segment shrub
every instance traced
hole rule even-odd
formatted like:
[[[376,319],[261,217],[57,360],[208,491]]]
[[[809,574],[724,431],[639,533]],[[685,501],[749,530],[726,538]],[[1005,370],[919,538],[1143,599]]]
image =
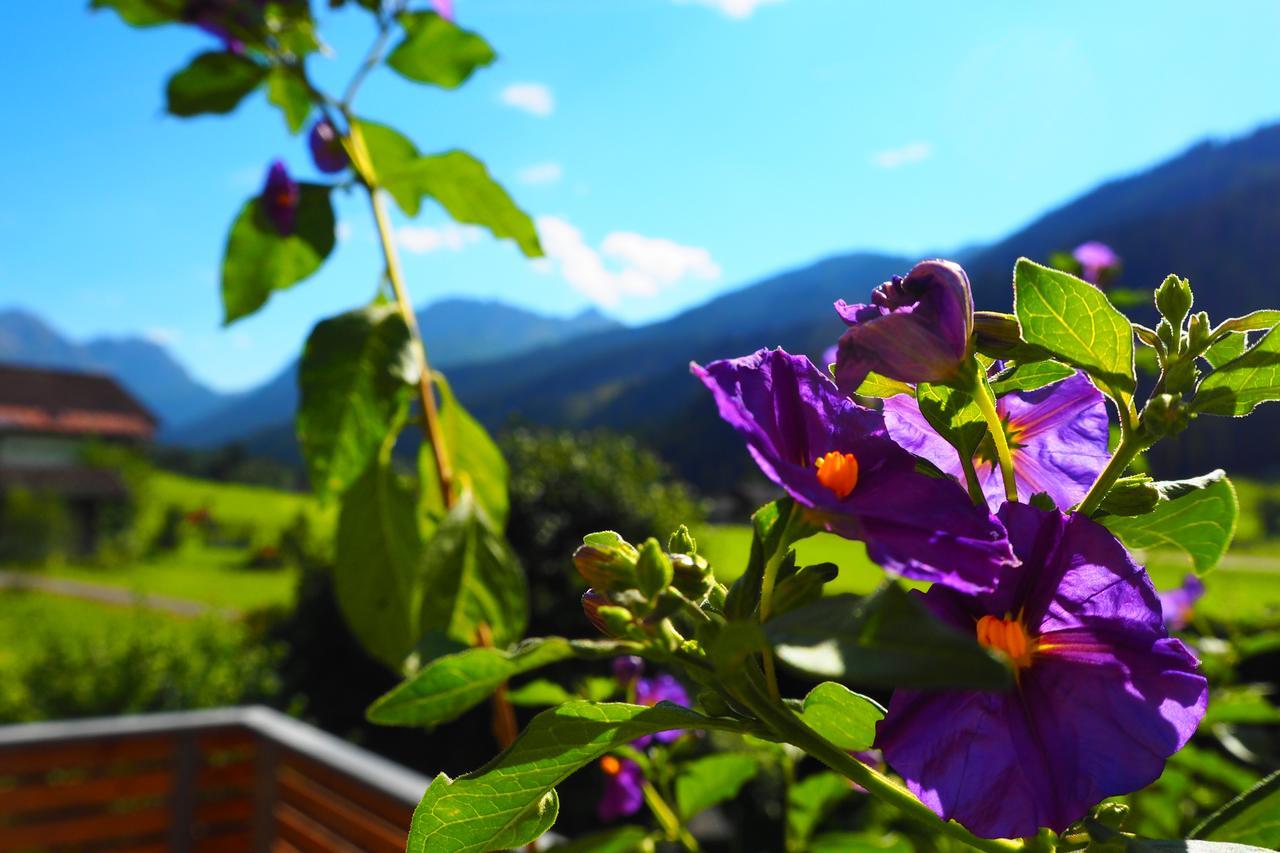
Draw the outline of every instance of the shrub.
[[[74,525],[65,503],[56,496],[32,492],[18,487],[5,493],[0,504],[0,561],[7,563],[38,563],[67,555],[73,545]]]

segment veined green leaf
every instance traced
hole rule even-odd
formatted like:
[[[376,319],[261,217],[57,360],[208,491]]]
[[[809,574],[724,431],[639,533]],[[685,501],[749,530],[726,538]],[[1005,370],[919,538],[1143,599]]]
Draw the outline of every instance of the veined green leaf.
[[[413,167],[415,185],[419,190],[435,199],[455,221],[484,227],[496,238],[513,240],[527,258],[541,257],[543,253],[536,230],[530,217],[519,208],[499,183],[494,180],[483,163],[464,151],[454,150],[445,153],[420,157]]]
[[[339,607],[352,632],[370,654],[397,671],[418,640],[417,597],[423,548],[416,516],[414,491],[389,467],[389,447],[371,460],[362,476],[343,495],[336,535],[334,586]]]
[[[1243,354],[1247,348],[1248,338],[1247,333],[1241,332],[1230,332],[1207,348],[1202,356],[1214,369],[1218,369]]]
[[[1265,309],[1252,312],[1241,317],[1231,318],[1223,322],[1217,329],[1238,332],[1258,331],[1268,330],[1280,324],[1280,310],[1272,309]]]
[[[1035,390],[1070,377],[1075,374],[1075,369],[1050,360],[1024,364],[1020,364],[1002,373],[990,382],[992,389],[998,396],[1011,392]]]
[[[671,729],[716,729],[739,732],[741,724],[735,720],[707,717],[665,702],[652,707],[618,703],[570,702],[537,715],[513,745],[480,770],[451,781],[437,776],[415,811],[407,845],[408,853],[475,853],[517,847],[531,842],[551,825],[536,819],[540,805],[560,781],[602,755],[641,736]]]
[[[866,378],[858,388],[855,393],[861,396],[883,399],[901,394],[913,394],[913,388],[906,383],[891,379],[872,372],[868,374]]]
[[[822,677],[847,680],[865,684],[922,687],[967,687],[989,689],[1005,689],[1012,683],[1009,668],[978,645],[975,638],[941,622],[896,583],[888,582],[867,598],[845,595],[832,596],[768,620],[762,629],[780,660],[802,671]]]
[[[354,310],[320,322],[310,333],[300,363],[298,380],[300,396],[296,420],[298,438],[307,463],[313,488],[322,496],[342,493],[364,472],[407,406],[410,389],[418,379],[419,365],[412,348],[412,338],[401,313],[395,305],[376,305]]]
[[[1241,355],[1227,362],[1204,378],[1197,387],[1192,403],[1192,410],[1206,414],[1229,416],[1249,415],[1259,404],[1280,399],[1280,327],[1272,329]]]
[[[222,296],[224,308],[224,326],[255,312],[267,301],[273,291],[287,289],[316,272],[331,252],[335,242],[335,220],[328,186],[299,184],[300,194],[295,230],[289,236],[281,236],[267,218],[259,198],[255,197],[245,204],[230,230],[222,266]]]
[[[980,409],[969,392],[942,385],[919,383],[916,388],[916,397],[921,413],[938,434],[954,447],[962,459],[972,459],[980,444],[988,433],[988,427]]]
[[[424,552],[424,581],[420,588],[419,635],[434,629],[459,642],[475,644],[480,624],[488,625],[494,647],[505,647],[523,635],[528,616],[527,581],[516,555],[478,507],[470,492],[464,491],[435,531]]]
[[[1114,399],[1127,406],[1135,389],[1133,330],[1129,320],[1109,302],[1105,294],[1096,287],[1067,273],[1042,266],[1022,257],[1016,264],[1014,277],[1015,311],[1024,341],[1046,350],[1062,361],[1084,370]]]
[[[1150,513],[1138,516],[1106,516],[1098,520],[1110,530],[1130,549],[1147,549],[1159,547],[1173,547],[1184,551],[1191,557],[1196,571],[1202,573],[1216,566],[1229,546],[1234,534],[1238,513],[1238,501],[1233,487],[1223,471],[1217,470],[1201,477],[1180,481],[1158,482],[1154,484],[1161,492],[1162,499]]]
[[[508,700],[514,705],[524,707],[539,707],[556,705],[579,698],[559,684],[548,679],[536,679],[508,691]]]
[[[309,90],[297,73],[287,67],[278,65],[272,68],[267,78],[267,99],[279,109],[290,132],[296,134],[303,128],[312,108]]]
[[[243,98],[257,88],[267,74],[266,68],[248,57],[227,51],[210,51],[197,56],[188,66],[171,77],[166,87],[167,111],[173,115],[187,117],[208,113],[225,114],[235,109]]]
[[[1208,818],[1191,832],[1192,838],[1237,844],[1258,845],[1264,849],[1280,849],[1280,770],[1268,776],[1252,788],[1238,796]]]
[[[805,850],[809,848],[809,841],[821,821],[840,801],[854,793],[850,781],[835,772],[823,771],[806,777],[789,787],[787,799],[787,835],[792,849]]]
[[[491,64],[497,57],[488,43],[479,35],[459,27],[434,12],[421,11],[404,13],[399,18],[399,22],[406,32],[406,37],[387,55],[386,64],[405,77],[416,82],[432,84],[448,89],[456,88],[466,81],[476,69]]]
[[[453,720],[488,697],[499,686],[514,676],[572,657],[574,652],[569,640],[558,638],[530,639],[511,652],[494,648],[472,648],[433,660],[414,676],[398,685],[373,703],[366,713],[370,721],[381,725],[433,726]]]
[[[368,120],[355,120],[352,128],[358,131],[370,158],[376,183],[388,192],[407,216],[416,216],[420,210],[422,192],[417,186],[413,170],[414,163],[422,156],[414,144],[407,136],[386,125]]]
[[[675,785],[677,809],[682,820],[686,821],[709,808],[735,797],[744,785],[759,772],[760,766],[756,759],[750,754],[738,752],[726,752],[706,756],[680,765]]]
[[[499,449],[482,425],[472,417],[456,398],[443,374],[435,373],[434,378],[440,404],[440,423],[453,471],[461,488],[469,487],[478,503],[499,531],[505,529],[509,508],[507,464]],[[430,453],[430,448],[424,448],[425,453]]]
[[[834,682],[825,682],[813,688],[805,698],[800,716],[809,727],[846,752],[856,752],[870,749],[874,742],[877,723],[885,716],[885,710],[874,701]]]

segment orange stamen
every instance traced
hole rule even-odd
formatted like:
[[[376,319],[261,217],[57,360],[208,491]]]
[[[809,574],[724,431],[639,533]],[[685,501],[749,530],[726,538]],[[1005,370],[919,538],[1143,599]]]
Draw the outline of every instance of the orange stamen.
[[[1037,646],[1036,642],[1028,636],[1026,629],[1019,620],[1010,618],[1002,619],[992,615],[985,615],[978,620],[976,627],[976,637],[981,646],[1001,652],[1018,670],[1030,666],[1032,656]]]
[[[605,756],[600,761],[600,765],[602,770],[606,775],[615,776],[621,772],[621,763],[615,756]]]
[[[830,451],[815,461],[819,483],[832,492],[840,499],[846,498],[854,489],[858,481],[859,467],[855,454]]]

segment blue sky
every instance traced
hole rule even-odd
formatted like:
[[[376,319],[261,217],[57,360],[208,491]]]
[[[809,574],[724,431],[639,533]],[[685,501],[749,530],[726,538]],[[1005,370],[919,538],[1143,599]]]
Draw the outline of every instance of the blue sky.
[[[458,22],[487,36],[502,58],[453,94],[411,85],[385,70],[373,76],[357,102],[357,111],[405,130],[426,152],[461,146],[480,156],[540,224],[553,259],[530,265],[511,246],[454,228],[429,204],[417,221],[398,221],[409,283],[419,305],[450,296],[496,298],[547,313],[570,314],[594,305],[631,324],[659,319],[772,272],[857,248],[921,254],[993,239],[1103,180],[1150,165],[1206,136],[1234,136],[1280,116],[1279,3],[1238,2],[1225,9],[1201,2],[889,3],[811,0],[455,0]],[[3,4],[6,131],[0,135],[0,305],[31,308],[71,337],[142,334],[165,342],[198,378],[220,389],[242,388],[268,377],[296,353],[314,321],[369,299],[380,269],[368,208],[355,196],[339,202],[342,240],[323,271],[231,328],[221,329],[217,279],[226,227],[275,156],[309,176],[304,142],[288,135],[279,116],[257,95],[232,116],[180,120],[163,115],[163,79],[211,41],[182,27],[130,30],[110,12],[88,13],[79,2]],[[372,32],[361,12],[321,10],[322,30],[336,55],[312,65],[320,80],[340,86]],[[852,296],[876,283],[849,282]]]

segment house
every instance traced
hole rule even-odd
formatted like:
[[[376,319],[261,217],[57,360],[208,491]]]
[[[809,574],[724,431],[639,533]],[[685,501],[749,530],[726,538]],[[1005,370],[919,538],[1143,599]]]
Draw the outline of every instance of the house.
[[[158,420],[110,376],[0,364],[0,507],[6,494],[19,489],[37,494],[52,495],[65,502],[73,525],[74,541],[68,544],[72,550],[83,554],[94,550],[102,517],[110,504],[123,502],[128,496],[127,485],[116,471],[85,464],[83,451],[88,443],[96,441],[140,447],[152,439]]]

